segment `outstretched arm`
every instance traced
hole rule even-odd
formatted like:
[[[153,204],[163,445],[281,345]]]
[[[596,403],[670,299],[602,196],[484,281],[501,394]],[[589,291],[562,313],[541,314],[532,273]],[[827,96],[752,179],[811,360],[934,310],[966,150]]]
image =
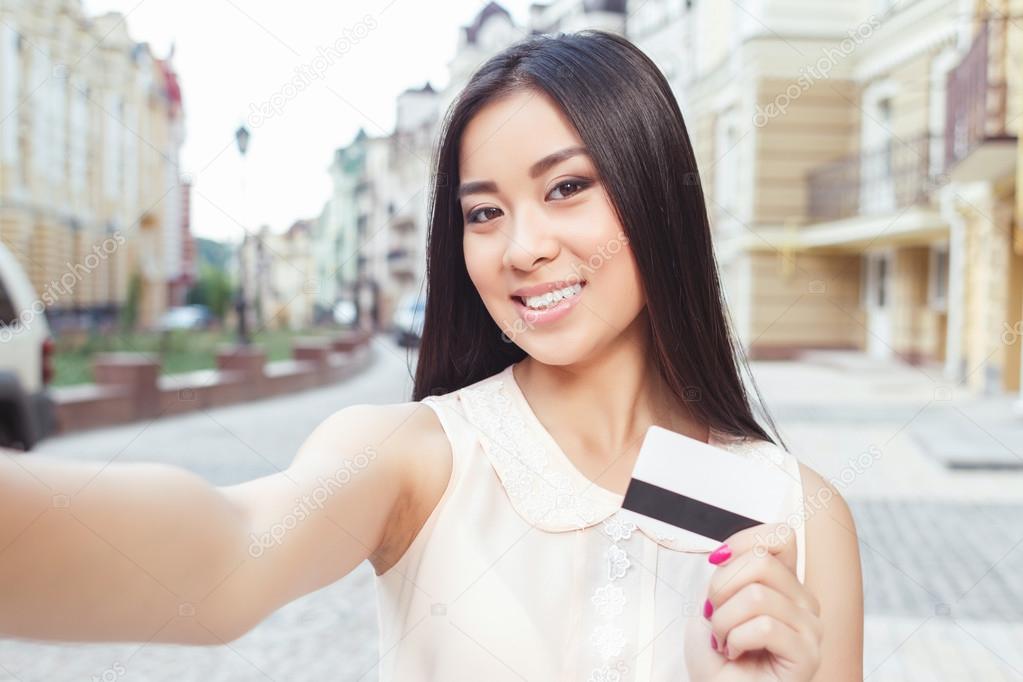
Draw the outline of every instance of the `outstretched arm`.
[[[358,405],[344,408],[323,421],[303,443],[288,470],[236,485],[217,488],[187,470],[160,463],[75,462],[44,455],[0,455],[0,635],[69,641],[151,641],[190,644],[219,644],[238,638],[281,605],[346,575],[383,545],[396,504],[409,493],[413,470],[405,461],[430,409],[415,403],[381,406]]]

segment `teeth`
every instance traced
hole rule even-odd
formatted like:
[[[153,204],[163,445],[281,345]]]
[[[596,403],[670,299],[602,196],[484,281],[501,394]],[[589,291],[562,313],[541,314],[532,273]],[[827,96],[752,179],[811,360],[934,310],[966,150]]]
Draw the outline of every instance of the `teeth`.
[[[578,294],[582,288],[582,284],[576,284],[565,288],[549,292],[543,295],[527,297],[524,298],[525,303],[528,307],[536,309],[544,309],[550,307],[564,299]]]

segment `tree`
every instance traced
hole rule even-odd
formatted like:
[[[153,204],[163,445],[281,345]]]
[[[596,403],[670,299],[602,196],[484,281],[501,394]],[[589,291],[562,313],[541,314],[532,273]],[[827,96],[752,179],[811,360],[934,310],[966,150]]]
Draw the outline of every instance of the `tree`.
[[[207,306],[215,317],[222,320],[230,305],[232,297],[233,285],[225,271],[210,264],[202,263],[199,269],[199,276],[196,282],[186,295],[186,304],[199,304]]]

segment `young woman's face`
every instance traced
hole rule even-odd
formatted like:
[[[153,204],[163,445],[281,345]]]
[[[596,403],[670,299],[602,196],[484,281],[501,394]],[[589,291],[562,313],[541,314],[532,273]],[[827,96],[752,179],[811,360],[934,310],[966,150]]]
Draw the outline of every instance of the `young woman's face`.
[[[627,237],[578,135],[554,103],[545,95],[532,91],[518,91],[486,106],[469,122],[462,136],[460,155],[460,203],[464,228],[463,248],[468,272],[488,311],[509,340],[545,364],[563,365],[581,361],[618,338],[637,318],[645,303],[639,275]],[[543,311],[544,301],[521,295],[553,290],[553,306]],[[580,147],[579,153],[550,156]]]

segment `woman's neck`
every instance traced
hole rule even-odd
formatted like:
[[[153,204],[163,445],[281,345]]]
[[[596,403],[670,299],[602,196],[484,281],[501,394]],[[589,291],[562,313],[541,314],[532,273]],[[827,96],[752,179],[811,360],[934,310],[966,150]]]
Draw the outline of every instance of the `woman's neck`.
[[[610,480],[606,487],[617,488],[612,484],[627,481],[643,438],[649,426],[654,424],[705,442],[709,439],[708,426],[694,420],[684,402],[672,394],[661,376],[647,344],[625,342],[618,344],[598,357],[588,358],[569,365],[550,365],[528,356],[513,367],[514,377],[537,417],[579,469],[594,479],[599,478],[593,472],[606,472]]]

